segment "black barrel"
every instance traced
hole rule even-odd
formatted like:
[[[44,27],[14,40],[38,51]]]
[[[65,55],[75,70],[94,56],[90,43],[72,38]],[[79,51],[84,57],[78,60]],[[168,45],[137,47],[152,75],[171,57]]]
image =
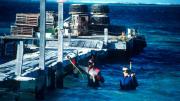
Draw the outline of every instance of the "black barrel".
[[[91,25],[109,25],[110,24],[110,20],[108,16],[102,15],[95,15],[91,16],[91,17],[90,21]]]
[[[108,5],[97,4],[93,4],[95,5],[92,5],[91,9],[91,13],[94,14],[98,14],[96,13],[100,14],[104,14],[105,12],[105,14],[109,13],[109,9]]]
[[[72,4],[69,9],[69,14],[78,14],[87,13],[88,11],[88,6],[83,4]]]

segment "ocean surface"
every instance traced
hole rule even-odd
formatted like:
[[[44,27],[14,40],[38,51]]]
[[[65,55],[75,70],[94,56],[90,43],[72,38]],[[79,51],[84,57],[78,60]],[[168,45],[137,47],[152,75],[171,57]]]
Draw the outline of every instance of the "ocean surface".
[[[125,63],[117,62],[112,64],[108,63],[99,63],[99,66],[102,70],[102,74],[105,78],[105,82],[100,88],[96,89],[88,88],[87,85],[87,80],[80,78],[78,79],[71,76],[67,76],[65,82],[65,89],[59,89],[47,95],[45,101],[178,101],[180,98],[180,6],[176,5],[131,5],[113,4],[109,4],[111,13],[109,15],[111,19],[111,24],[118,25],[124,25],[130,27],[134,27],[138,29],[141,34],[145,35],[147,42],[147,46],[141,54],[133,56],[132,61],[133,65],[133,69],[136,73],[138,79],[139,85],[135,91],[123,91],[119,90],[119,80],[122,72],[121,69],[123,65],[129,65]],[[15,6],[11,2],[4,4],[0,4],[0,36],[4,33],[9,33],[10,25],[14,23],[15,17],[16,12],[38,12],[39,10],[38,4],[34,3],[28,4],[29,3],[22,4],[17,2]],[[52,3],[47,5],[47,10],[53,10],[57,11],[57,4]],[[65,4],[64,11],[65,19],[68,15],[68,5],[70,4]],[[32,100],[31,98],[27,97],[26,101]]]

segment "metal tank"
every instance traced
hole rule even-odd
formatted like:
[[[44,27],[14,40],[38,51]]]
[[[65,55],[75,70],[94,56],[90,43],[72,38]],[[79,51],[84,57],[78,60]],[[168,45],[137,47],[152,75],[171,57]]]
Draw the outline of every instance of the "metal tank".
[[[91,14],[96,14],[94,15],[101,14],[108,14],[109,12],[109,7],[107,5],[99,4],[94,4],[93,6],[92,4],[91,10]]]
[[[91,18],[91,25],[103,25],[108,26],[110,24],[110,20],[108,16],[106,15],[92,15]]]
[[[102,34],[104,33],[100,33],[104,31],[104,28],[108,28],[110,24],[110,19],[108,15],[109,11],[109,7],[107,5],[101,4],[95,4],[91,6],[91,11],[90,24],[90,28],[89,26],[90,30],[91,30],[95,33],[92,34],[96,33],[97,34]]]

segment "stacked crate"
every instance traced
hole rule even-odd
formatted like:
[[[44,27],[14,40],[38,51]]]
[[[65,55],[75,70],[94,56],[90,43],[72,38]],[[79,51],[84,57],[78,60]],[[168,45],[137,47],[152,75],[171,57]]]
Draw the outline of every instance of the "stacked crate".
[[[33,37],[34,30],[38,29],[39,21],[39,14],[30,14],[18,13],[17,12],[16,17],[15,25],[12,25],[11,28],[11,34],[17,36],[24,36]]]
[[[34,27],[28,26],[20,26],[12,25],[11,28],[11,34],[17,36],[32,36],[34,31],[33,28]]]

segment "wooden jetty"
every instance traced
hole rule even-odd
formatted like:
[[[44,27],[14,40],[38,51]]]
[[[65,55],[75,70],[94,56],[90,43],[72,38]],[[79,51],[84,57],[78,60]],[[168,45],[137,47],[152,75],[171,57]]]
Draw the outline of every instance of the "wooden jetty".
[[[104,32],[102,32],[102,35],[80,36],[73,38],[69,37],[64,39],[64,33],[66,32],[63,26],[64,22],[63,21],[63,2],[60,0],[58,0],[58,39],[46,39],[46,13],[45,6],[46,0],[40,0],[40,15],[32,15],[28,18],[25,14],[18,14],[16,18],[17,21],[16,26],[12,26],[12,35],[8,36],[4,36],[0,37],[1,51],[1,56],[5,56],[7,51],[7,44],[13,42],[16,46],[12,49],[16,50],[15,55],[15,59],[2,64],[0,64],[0,97],[3,92],[7,92],[11,90],[16,94],[15,99],[18,99],[18,92],[25,91],[30,91],[34,93],[37,99],[43,99],[45,94],[44,94],[46,90],[50,89],[59,88],[63,88],[63,80],[69,71],[72,71],[72,68],[67,68],[70,66],[72,67],[70,62],[67,58],[67,55],[80,61],[79,63],[86,62],[90,55],[94,52],[99,56],[105,57],[108,53],[112,54],[112,51],[118,51],[114,54],[122,54],[119,51],[127,52],[131,54],[136,46],[134,46],[134,42],[136,42],[137,36],[129,38],[124,41],[120,40],[117,36],[108,35],[108,28],[104,28]],[[37,24],[38,16],[40,16],[40,38],[35,38],[31,36],[33,36],[34,25],[36,28]],[[34,47],[32,45],[28,47],[36,51],[29,53],[25,53],[25,49],[27,45],[26,41],[32,41],[30,42],[38,41],[38,46]],[[75,36],[77,35],[75,33],[80,29],[75,29],[73,32]],[[82,31],[83,35],[87,32]],[[49,23],[50,27],[53,24]],[[79,17],[85,17],[83,15]],[[33,26],[29,27],[29,24]],[[79,20],[75,18],[74,20]]]
[[[0,65],[0,82],[4,88],[10,88],[14,86],[14,82],[12,85],[11,83],[16,81],[16,82],[20,86],[14,87],[17,88],[19,92],[20,91],[24,90],[24,84],[32,83],[31,87],[31,92],[34,88],[33,92],[38,93],[35,95],[41,95],[40,92],[42,92],[42,89],[53,88],[57,87],[58,88],[62,88],[63,84],[63,77],[61,77],[66,71],[67,73],[66,69],[70,64],[70,63],[66,56],[70,56],[73,58],[77,58],[78,56],[78,60],[81,61],[87,60],[87,59],[92,53],[92,51],[100,52],[101,54],[107,50],[103,50],[103,41],[99,40],[91,39],[71,39],[70,43],[69,43],[66,38],[63,43],[64,43],[63,56],[62,65],[61,63],[59,67],[58,58],[58,40],[54,40],[52,39],[46,40],[45,53],[44,57],[45,59],[44,63],[45,69],[43,70],[39,67],[40,53],[40,51],[37,51],[32,53],[28,53],[24,54],[24,41],[29,40],[38,40],[34,38],[26,38],[14,37],[10,36],[12,37],[0,37],[4,40],[15,40],[18,45],[17,46],[17,50],[16,59]],[[10,86],[5,85],[3,86],[4,83],[9,81],[10,85]],[[45,84],[45,81],[43,82],[38,82],[40,81],[38,80],[43,81],[44,79],[45,77],[47,81]],[[36,49],[38,50],[39,48],[40,47],[35,47],[33,48],[31,45],[31,48]],[[60,79],[60,80],[56,78],[59,78],[56,76],[60,76]],[[59,73],[59,75],[57,71],[61,72]],[[46,87],[43,86],[45,85]]]
[[[80,36],[76,38],[71,38],[70,40],[67,38],[63,38],[63,50],[62,62],[58,62],[58,53],[59,39],[46,39],[46,45],[44,45],[44,50],[45,48],[44,55],[44,69],[40,68],[39,60],[41,60],[40,57],[40,52],[42,51],[36,51],[32,53],[28,53],[24,54],[24,42],[28,40],[39,40],[38,38],[24,37],[11,36],[7,37],[1,37],[1,40],[7,40],[16,41],[17,45],[17,48],[16,59],[0,65],[0,81],[1,83],[6,82],[10,80],[14,82],[15,81],[17,81],[19,86],[17,87],[19,90],[25,89],[23,86],[29,82],[33,83],[35,83],[31,85],[31,90],[34,89],[33,91],[38,94],[35,95],[42,95],[38,93],[40,93],[42,89],[55,88],[55,87],[60,88],[64,87],[63,86],[63,74],[68,71],[66,71],[70,64],[69,60],[67,59],[67,55],[72,57],[73,58],[78,58],[78,61],[83,61],[87,62],[87,60],[92,53],[93,52],[103,57],[107,55],[109,49],[110,50],[122,50],[126,51],[129,47],[129,46],[132,41],[132,39],[130,39],[126,42],[122,41],[118,41],[118,37],[111,36],[105,37],[106,33],[105,35],[87,36]],[[31,49],[32,47],[35,51],[40,49],[40,47],[34,47],[30,46]],[[39,82],[39,80],[42,81],[44,80],[44,82]],[[10,86],[6,86],[7,88]]]

